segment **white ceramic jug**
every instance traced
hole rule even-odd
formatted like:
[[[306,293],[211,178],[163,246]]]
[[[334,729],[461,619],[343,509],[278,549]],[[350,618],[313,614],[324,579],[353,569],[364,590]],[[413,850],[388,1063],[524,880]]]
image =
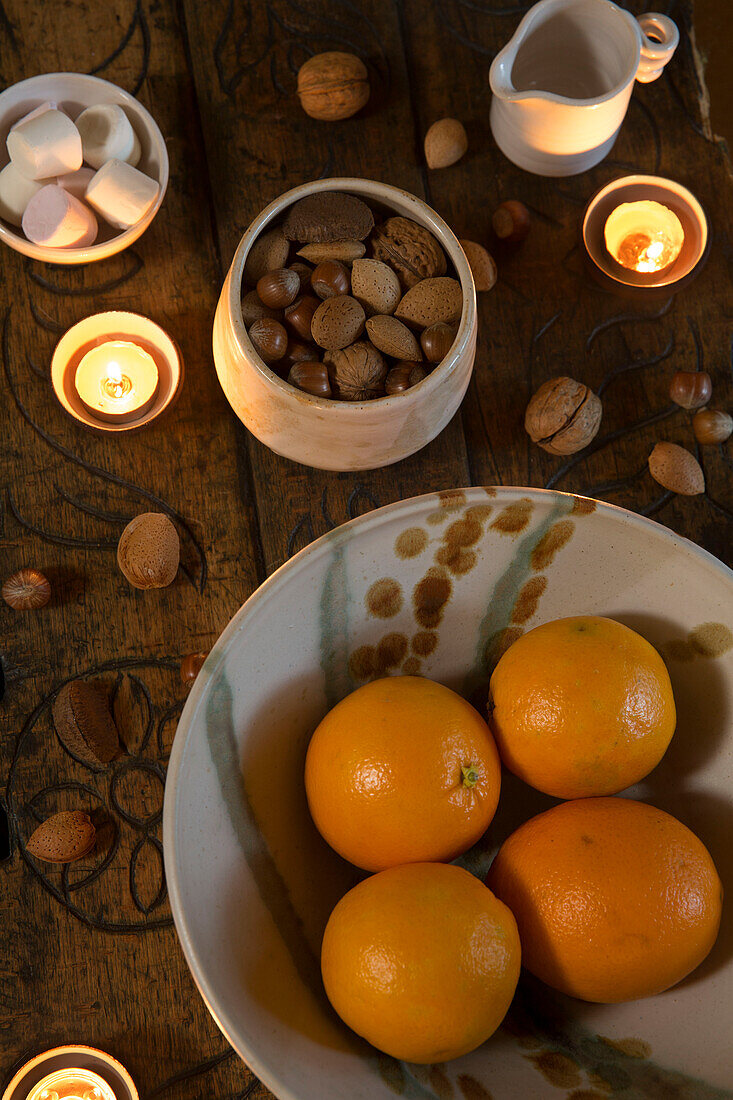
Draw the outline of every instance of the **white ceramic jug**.
[[[527,12],[509,43],[496,56],[489,71],[492,96],[490,123],[496,142],[507,157],[521,168],[543,176],[577,175],[601,161],[612,147],[624,118],[635,80],[647,83],[657,79],[679,42],[678,28],[668,17],[651,12],[637,19],[609,0],[541,0]]]

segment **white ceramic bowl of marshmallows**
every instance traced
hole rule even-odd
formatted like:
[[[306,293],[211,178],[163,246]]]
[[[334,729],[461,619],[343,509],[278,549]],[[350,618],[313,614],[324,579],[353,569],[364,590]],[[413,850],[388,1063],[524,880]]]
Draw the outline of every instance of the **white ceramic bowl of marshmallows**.
[[[168,180],[168,155],[162,135],[151,115],[136,99],[107,81],[86,74],[50,73],[20,81],[0,94],[0,240],[29,257],[53,263],[74,264],[93,262],[118,253],[137,240],[153,220],[163,200]]]

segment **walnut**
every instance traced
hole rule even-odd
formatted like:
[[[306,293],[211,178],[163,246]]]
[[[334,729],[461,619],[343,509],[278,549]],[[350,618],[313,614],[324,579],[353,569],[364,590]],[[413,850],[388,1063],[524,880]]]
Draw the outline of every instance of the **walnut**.
[[[383,396],[388,367],[379,351],[367,341],[359,341],[343,349],[328,353],[325,359],[333,387],[340,398],[349,401],[361,401]]]
[[[525,414],[525,428],[532,440],[551,454],[560,455],[573,454],[588,445],[597,433],[602,415],[602,405],[600,399],[586,386],[567,376],[560,376],[546,382],[539,388],[530,401]]]
[[[444,275],[447,269],[446,257],[434,236],[422,226],[408,218],[396,216],[388,219],[372,233],[371,242],[374,258],[385,263],[395,271],[403,287],[408,290],[423,279]]]

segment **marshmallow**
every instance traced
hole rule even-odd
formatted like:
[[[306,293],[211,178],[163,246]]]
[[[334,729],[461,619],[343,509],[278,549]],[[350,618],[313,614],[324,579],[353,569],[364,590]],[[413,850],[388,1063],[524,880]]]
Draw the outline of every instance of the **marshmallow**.
[[[86,195],[86,190],[88,185],[95,173],[91,168],[82,167],[74,172],[67,173],[56,178],[55,182],[66,191],[79,200],[83,200]]]
[[[87,187],[86,200],[103,218],[116,228],[126,229],[134,225],[142,219],[156,201],[159,191],[158,183],[129,164],[113,158],[101,167]]]
[[[99,170],[109,159],[116,159],[135,166],[140,159],[141,150],[138,138],[127,116],[120,106],[109,104],[102,104],[86,108],[76,119],[76,126],[81,136],[84,161]]]
[[[15,129],[19,126],[37,117],[46,111],[52,109],[57,109],[57,105],[55,102],[45,101],[37,107],[21,118],[11,126],[11,130]]]
[[[49,109],[22,122],[9,132],[7,139],[7,146],[12,162],[20,173],[30,179],[44,179],[78,169],[82,164],[82,145],[80,136],[74,124],[62,111]]]
[[[91,210],[76,198],[54,183],[41,188],[30,200],[23,216],[22,227],[29,240],[38,245],[62,248],[89,246],[95,241],[97,233],[97,221]]]
[[[11,161],[0,172],[0,216],[12,224],[17,226],[21,225],[23,214],[30,200],[48,181],[41,181],[29,180],[18,172]]]

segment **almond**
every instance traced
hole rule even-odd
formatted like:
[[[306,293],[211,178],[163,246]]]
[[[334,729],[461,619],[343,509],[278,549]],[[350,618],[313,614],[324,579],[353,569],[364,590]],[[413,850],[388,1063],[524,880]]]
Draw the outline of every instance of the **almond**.
[[[118,544],[117,559],[119,567],[129,582],[138,589],[161,588],[170,585],[175,578],[178,569],[180,554],[180,543],[177,529],[165,514],[149,512],[138,515],[124,528]]]
[[[284,267],[287,262],[289,251],[289,243],[280,227],[276,227],[259,236],[252,245],[245,261],[244,270],[244,281],[249,285],[254,286],[260,278],[269,271]]]
[[[367,237],[373,229],[374,219],[370,209],[358,196],[337,192],[316,192],[301,199],[290,208],[283,223],[282,230],[288,240],[303,243],[322,243],[356,239],[360,241]]]
[[[476,290],[480,292],[492,290],[497,280],[497,269],[494,260],[483,246],[470,240],[460,240],[459,242],[464,251],[473,275]]]
[[[81,680],[75,680],[64,685],[55,699],[52,710],[53,722],[60,739],[70,752],[89,764],[109,763],[119,752],[119,738],[109,706],[107,695],[103,687],[97,683]]]
[[[311,263],[316,264],[329,260],[337,260],[343,263],[349,264],[365,255],[366,247],[363,241],[353,240],[338,240],[330,242],[308,244],[298,250],[297,255]]]
[[[387,264],[396,272],[403,288],[408,289],[414,286],[421,280],[444,275],[447,269],[446,257],[435,237],[421,225],[406,217],[396,216],[388,219],[372,233],[371,242],[374,258]]]
[[[96,830],[88,815],[81,811],[62,811],[45,820],[32,834],[26,846],[27,852],[32,856],[43,861],[57,863],[67,863],[79,859],[90,852],[95,843]]]
[[[648,465],[651,476],[665,489],[681,495],[696,495],[705,492],[705,480],[703,472],[696,458],[683,447],[669,442],[660,442],[655,445],[648,459]]]
[[[424,328],[439,322],[450,323],[459,320],[463,307],[463,295],[460,283],[449,276],[422,280],[404,295],[395,312],[395,316],[413,327]]]
[[[457,162],[466,153],[468,146],[468,140],[464,126],[460,121],[452,118],[444,118],[432,124],[427,133],[424,140],[424,150],[427,164],[430,169],[437,169],[447,167]]]
[[[347,295],[339,295],[324,300],[313,315],[311,326],[312,338],[323,348],[330,350],[339,350],[353,343],[364,329],[365,315],[363,308],[355,299]]]
[[[366,327],[367,333],[373,345],[383,353],[398,360],[413,361],[418,361],[422,359],[421,349],[414,335],[403,323],[392,316],[386,315],[376,315],[366,320]]]
[[[397,307],[402,294],[399,280],[394,270],[381,261],[372,259],[358,259],[353,262],[351,277],[351,293],[361,304],[367,314],[391,315]]]

